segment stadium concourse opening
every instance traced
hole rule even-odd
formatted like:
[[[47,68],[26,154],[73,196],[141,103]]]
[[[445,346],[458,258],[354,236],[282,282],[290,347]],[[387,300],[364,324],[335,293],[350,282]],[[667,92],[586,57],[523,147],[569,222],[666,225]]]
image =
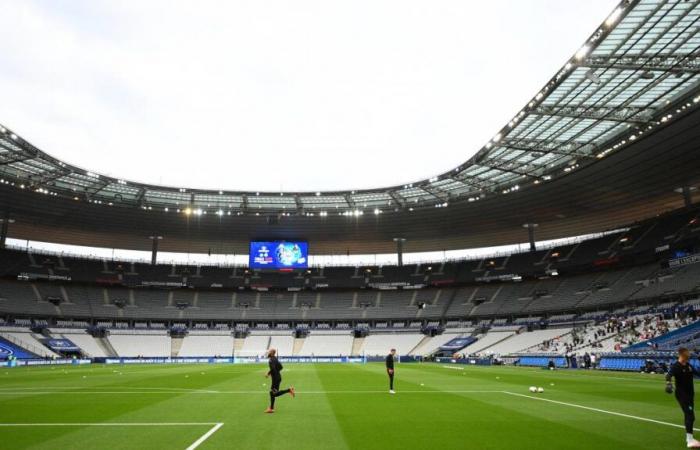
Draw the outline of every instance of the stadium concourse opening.
[[[105,105],[54,92],[73,112],[32,114],[37,127],[0,125],[0,448],[303,449],[471,448],[648,449],[700,448],[695,438],[694,377],[700,373],[700,209],[698,205],[700,126],[700,2],[669,0],[623,0],[612,7],[515,113],[504,106],[502,124],[482,145],[465,154],[462,163],[433,177],[381,188],[319,191],[215,190],[149,184],[80,168],[30,143],[44,122],[60,128],[75,114],[98,114]],[[49,6],[14,4],[29,34],[59,19],[63,25],[50,42],[88,52],[106,42],[74,38],[85,31],[84,17],[93,17],[88,30],[120,34],[123,25],[149,50],[154,35],[136,37],[150,7],[135,11],[105,4],[89,12],[76,5],[59,13]],[[94,66],[77,64],[93,80],[80,89],[138,102],[115,80],[103,83],[100,58]],[[193,67],[176,66],[201,84],[217,81],[199,72],[229,73],[184,47],[175,53]],[[168,47],[159,37],[161,59],[127,58],[116,44],[103,53],[122,63],[167,66]],[[207,40],[206,18],[192,8],[186,14],[190,39]],[[134,145],[147,145],[162,158],[173,158],[174,151],[122,126]],[[276,72],[247,68],[280,98],[285,87]],[[6,103],[7,123],[23,123],[23,105],[13,105],[14,91]],[[298,5],[286,22],[301,23],[316,7]],[[269,160],[298,175],[304,157],[290,163],[282,157]],[[10,59],[7,73],[22,74],[26,58]],[[90,141],[77,135],[50,145],[71,147]],[[180,4],[167,5],[163,22],[183,14]],[[238,172],[266,173],[267,169],[231,165],[232,180]],[[436,135],[425,121],[410,121],[420,134]],[[98,146],[90,150],[106,160],[116,154]],[[188,89],[181,89],[182,111],[190,107]],[[337,164],[354,154],[350,140]],[[528,69],[513,66],[511,84]],[[229,27],[215,21],[210,28],[223,34]],[[359,37],[338,47],[351,52]],[[262,15],[275,24],[277,9]],[[477,5],[454,5],[454,14]],[[571,10],[575,2],[547,8]],[[231,54],[245,50],[234,39]],[[287,31],[292,42],[302,28]],[[240,14],[257,19],[255,9]],[[420,89],[437,95],[426,82]],[[373,14],[355,5],[364,18]],[[393,12],[411,9],[402,3]]]

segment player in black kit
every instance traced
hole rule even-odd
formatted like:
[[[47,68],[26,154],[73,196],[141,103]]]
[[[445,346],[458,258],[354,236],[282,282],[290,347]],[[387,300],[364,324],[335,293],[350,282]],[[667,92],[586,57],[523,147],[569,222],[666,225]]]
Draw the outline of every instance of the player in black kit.
[[[270,406],[265,411],[265,413],[275,413],[275,401],[276,397],[289,393],[293,397],[295,397],[295,391],[294,387],[281,391],[279,390],[282,379],[281,374],[283,367],[277,358],[275,349],[269,349],[267,354],[269,361],[269,370],[266,375],[266,377],[271,377],[272,380],[270,392]]]
[[[666,391],[669,395],[674,392],[674,388],[671,380],[675,377],[675,396],[684,414],[687,446],[689,448],[700,448],[700,442],[693,438],[693,428],[695,419],[694,406],[694,384],[693,377],[700,374],[690,363],[690,351],[685,348],[679,348],[678,353],[678,360],[671,365],[666,377]]]
[[[394,357],[396,353],[396,349],[391,349],[390,353],[387,356],[385,360],[386,365],[387,373],[389,377],[390,385],[390,394],[395,394],[394,387]]]

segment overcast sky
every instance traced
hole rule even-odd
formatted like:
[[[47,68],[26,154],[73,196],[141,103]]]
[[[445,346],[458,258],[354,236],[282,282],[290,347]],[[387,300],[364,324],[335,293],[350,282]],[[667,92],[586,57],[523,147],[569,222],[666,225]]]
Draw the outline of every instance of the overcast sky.
[[[48,153],[89,170],[131,180],[185,187],[281,191],[367,188],[406,183],[439,174],[465,161],[510,120],[601,24],[619,2],[608,0],[439,0],[198,1],[0,0],[0,122]]]

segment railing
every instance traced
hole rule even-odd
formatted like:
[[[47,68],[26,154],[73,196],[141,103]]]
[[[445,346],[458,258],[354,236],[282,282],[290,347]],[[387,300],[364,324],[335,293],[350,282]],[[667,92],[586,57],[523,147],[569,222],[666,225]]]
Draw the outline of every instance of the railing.
[[[46,349],[37,346],[32,344],[21,341],[12,336],[0,332],[0,337],[15,345],[20,348],[28,351],[38,356],[38,357],[42,357],[49,354]]]

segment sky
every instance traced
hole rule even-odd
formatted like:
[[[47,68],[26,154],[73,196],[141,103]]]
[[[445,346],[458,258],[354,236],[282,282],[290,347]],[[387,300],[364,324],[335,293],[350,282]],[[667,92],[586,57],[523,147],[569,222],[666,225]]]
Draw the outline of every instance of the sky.
[[[44,151],[78,167],[123,179],[176,187],[260,191],[322,191],[373,188],[410,183],[448,171],[470,158],[518,112],[578,49],[619,3],[611,0],[466,0],[234,1],[0,0],[0,122]]]

